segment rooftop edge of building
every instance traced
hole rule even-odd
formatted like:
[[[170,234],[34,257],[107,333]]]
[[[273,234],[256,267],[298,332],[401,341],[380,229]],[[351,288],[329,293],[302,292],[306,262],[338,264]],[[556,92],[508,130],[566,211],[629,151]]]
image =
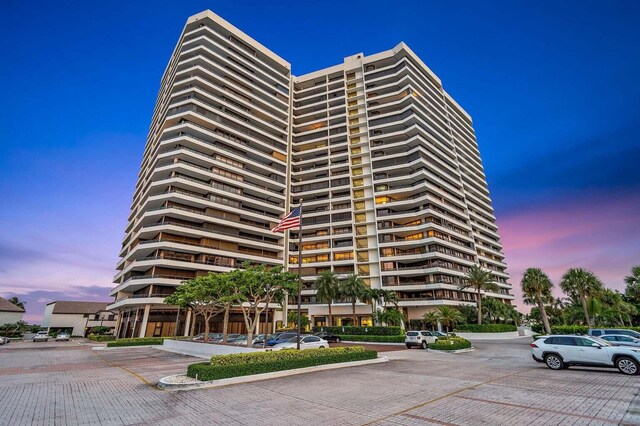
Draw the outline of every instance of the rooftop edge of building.
[[[414,61],[420,65],[434,82],[442,88],[448,100],[450,100],[455,107],[471,121],[471,117],[444,89],[442,85],[442,81],[406,43],[401,41],[391,49],[369,55],[365,55],[361,52],[345,57],[343,63],[328,67],[298,76],[292,76],[294,83],[311,79],[335,72],[342,71],[347,69],[345,65],[355,62],[361,61],[367,63],[380,60],[394,56],[403,51],[407,53]]]
[[[262,44],[235,26],[230,23],[220,16],[216,14],[209,9],[188,17],[185,27],[185,30],[188,25],[203,19],[208,18],[228,31],[241,38],[243,42],[247,43],[252,47],[259,51],[269,58],[283,67],[291,71],[291,64]]]

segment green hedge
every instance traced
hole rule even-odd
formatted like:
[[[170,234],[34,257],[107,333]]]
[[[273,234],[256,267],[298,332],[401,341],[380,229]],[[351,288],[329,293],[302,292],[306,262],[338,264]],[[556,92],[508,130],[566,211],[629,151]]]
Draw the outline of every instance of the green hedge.
[[[90,340],[98,342],[113,341],[115,340],[115,336],[111,335],[100,335],[90,334],[90,335],[86,337]]]
[[[360,327],[345,326],[323,327],[317,327],[317,326],[312,329],[314,333],[322,331],[329,332],[338,335],[361,335],[384,336],[392,336],[401,335],[403,330],[398,326],[382,326]]]
[[[589,328],[585,325],[557,325],[551,327],[552,334],[586,334]]]
[[[455,350],[466,349],[471,347],[471,343],[470,341],[460,337],[450,338],[439,337],[435,343],[429,344],[429,349],[440,350]]]
[[[349,347],[345,348],[310,349],[301,351],[291,350],[260,352],[213,356],[210,363],[200,363],[188,365],[187,376],[204,381],[272,372],[328,364],[373,359],[377,358],[377,351],[368,351],[361,347]]]
[[[514,324],[480,324],[482,325],[474,324],[463,324],[456,327],[456,331],[459,332],[489,333],[510,332],[518,330]]]
[[[164,340],[167,338],[163,337],[152,337],[150,338],[126,338],[108,342],[106,347],[115,347],[134,346],[157,345],[162,345]]]
[[[337,334],[336,336],[340,337],[340,339],[344,341],[363,342],[372,342],[395,343],[402,343],[406,340],[404,335],[388,336],[382,336],[360,335],[349,335]]]

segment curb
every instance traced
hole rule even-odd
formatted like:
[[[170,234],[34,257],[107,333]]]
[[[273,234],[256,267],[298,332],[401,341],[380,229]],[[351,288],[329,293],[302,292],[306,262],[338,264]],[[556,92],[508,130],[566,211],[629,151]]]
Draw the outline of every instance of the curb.
[[[294,369],[254,375],[207,381],[200,381],[196,383],[176,384],[167,383],[166,380],[173,377],[185,376],[184,374],[168,376],[161,378],[157,385],[158,388],[165,390],[189,390],[210,388],[214,388],[231,385],[265,380],[285,377],[313,372],[366,365],[382,363],[390,361],[387,356],[369,360],[346,362]]]
[[[449,351],[445,350],[441,350],[427,349],[428,352],[436,353],[449,354],[456,354],[470,352],[477,350],[476,349],[472,347],[470,348],[462,349]]]
[[[105,346],[94,346],[93,345],[92,350],[112,350],[123,349],[144,348],[152,348],[159,349],[163,346],[159,345],[132,345],[130,346],[109,347]]]
[[[361,345],[359,344],[368,345],[378,345],[397,346],[403,346],[406,344],[403,342],[371,342],[351,341],[347,341],[341,340],[340,344],[341,343],[356,344]]]

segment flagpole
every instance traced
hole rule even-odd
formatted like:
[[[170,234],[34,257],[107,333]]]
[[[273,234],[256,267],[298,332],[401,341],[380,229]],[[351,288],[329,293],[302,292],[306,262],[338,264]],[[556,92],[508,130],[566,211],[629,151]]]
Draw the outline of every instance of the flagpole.
[[[302,199],[300,199],[299,210],[299,226],[298,259],[298,287],[297,310],[297,350],[300,350],[300,343],[301,321],[301,300],[302,302],[301,294],[302,284],[301,286],[302,277],[301,279],[302,257],[302,218],[303,210]]]

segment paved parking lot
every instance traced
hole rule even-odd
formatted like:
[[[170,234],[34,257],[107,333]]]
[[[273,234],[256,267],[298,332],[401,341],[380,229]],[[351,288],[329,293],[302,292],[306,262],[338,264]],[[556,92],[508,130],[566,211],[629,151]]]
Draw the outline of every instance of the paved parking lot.
[[[640,425],[640,377],[626,377],[613,370],[577,368],[554,372],[530,359],[527,339],[506,342],[486,341],[476,343],[477,351],[458,355],[434,354],[417,349],[388,352],[390,363],[327,371],[213,389],[174,392],[157,390],[153,385],[159,377],[184,372],[186,365],[200,360],[148,348],[131,348],[97,351],[76,342],[14,343],[0,347],[0,425],[151,424],[241,424],[412,425]]]

